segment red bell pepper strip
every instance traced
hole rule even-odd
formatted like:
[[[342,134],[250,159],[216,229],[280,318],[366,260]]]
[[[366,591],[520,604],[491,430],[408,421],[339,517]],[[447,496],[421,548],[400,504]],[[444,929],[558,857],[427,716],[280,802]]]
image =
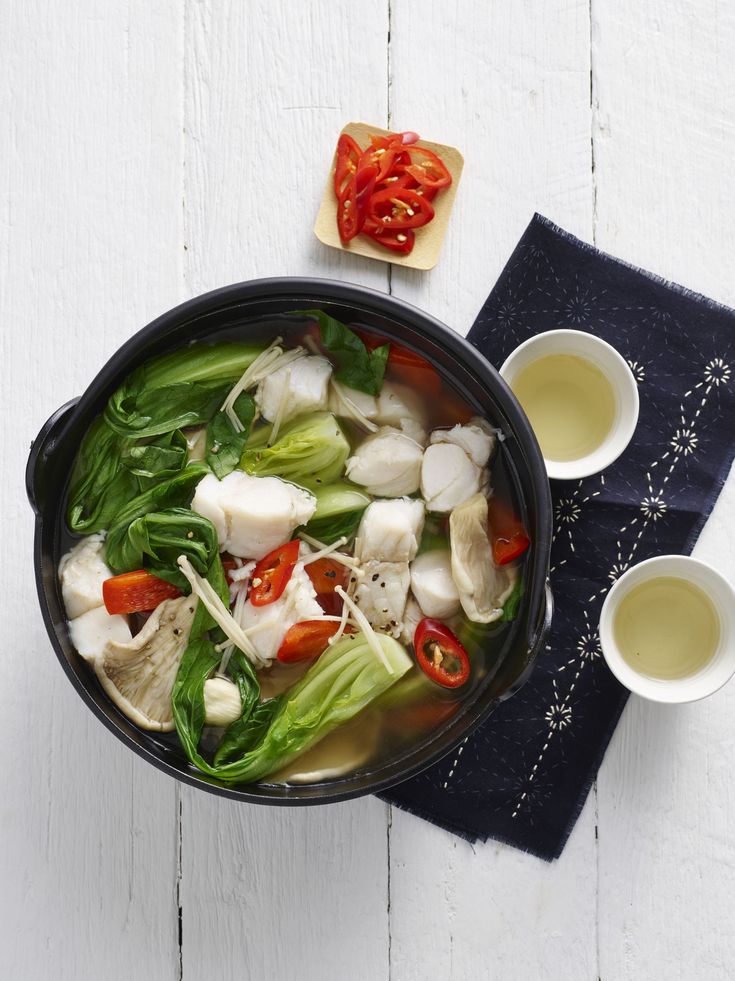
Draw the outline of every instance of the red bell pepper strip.
[[[325,612],[330,615],[339,615],[342,610],[342,599],[335,591],[336,585],[346,588],[349,575],[349,571],[344,565],[329,558],[323,558],[306,564],[305,568],[317,594],[317,601]]]
[[[419,666],[430,679],[445,688],[459,688],[468,681],[470,674],[470,661],[467,652],[455,635],[441,621],[431,618],[425,618],[419,622],[414,635],[414,649]]]
[[[249,599],[253,606],[264,606],[274,602],[282,595],[295,567],[298,558],[300,541],[293,540],[272,551],[257,563],[253,572],[251,589]]]
[[[181,596],[181,590],[176,586],[155,576],[146,570],[136,570],[113,577],[103,581],[102,588],[104,604],[109,614],[128,614],[153,610],[164,600]]]
[[[292,663],[305,660],[312,660],[318,657],[326,650],[330,638],[336,633],[340,626],[338,622],[327,620],[311,620],[299,622],[290,627],[286,633],[277,654],[277,659],[284,663]],[[352,627],[347,627],[345,632],[352,632]]]
[[[338,585],[344,588],[348,578],[348,569],[341,563],[329,558],[322,558],[313,562],[307,563],[305,567],[308,575],[313,585],[317,595],[333,593]]]
[[[507,564],[519,557],[527,550],[530,544],[530,539],[523,524],[508,505],[494,497],[489,500],[489,521],[494,559],[497,565]]]

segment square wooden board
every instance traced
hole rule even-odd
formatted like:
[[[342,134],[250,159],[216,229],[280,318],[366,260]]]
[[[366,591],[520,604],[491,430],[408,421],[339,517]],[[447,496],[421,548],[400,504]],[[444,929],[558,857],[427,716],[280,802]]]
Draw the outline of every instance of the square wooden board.
[[[445,164],[452,177],[450,188],[441,191],[434,200],[435,217],[429,224],[416,230],[415,244],[411,254],[405,255],[394,253],[378,245],[361,233],[345,246],[341,241],[337,227],[337,202],[333,186],[333,177],[336,164],[336,149],[314,227],[315,236],[324,244],[345,251],[394,264],[422,270],[432,269],[437,263],[465,161],[457,148],[420,139],[416,145],[427,148],[437,154]],[[359,122],[350,122],[340,131],[353,137],[362,148],[368,147],[370,135],[389,135],[389,130]]]

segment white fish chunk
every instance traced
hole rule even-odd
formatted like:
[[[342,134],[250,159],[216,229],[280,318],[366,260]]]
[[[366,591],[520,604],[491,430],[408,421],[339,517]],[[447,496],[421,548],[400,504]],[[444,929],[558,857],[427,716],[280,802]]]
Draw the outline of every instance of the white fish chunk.
[[[361,415],[372,421],[377,415],[378,411],[377,404],[377,399],[373,396],[340,383],[338,390],[330,385],[328,408],[335,416],[351,418],[353,413],[349,412],[350,405],[346,406],[343,402],[347,401]]]
[[[429,511],[444,513],[448,512],[473,496],[480,488],[483,470],[475,464],[462,447],[450,442],[431,443],[424,452],[421,474],[421,492]]]
[[[416,629],[421,620],[426,617],[415,597],[410,592],[409,594],[403,616],[403,624],[400,639],[403,644],[407,646],[413,644]]]
[[[354,455],[347,460],[346,475],[350,480],[365,487],[366,491],[373,496],[393,498],[411,494],[419,488],[423,449],[418,443],[400,431],[390,427],[382,427],[375,433],[365,438],[357,448]]]
[[[89,610],[69,622],[69,631],[72,642],[77,651],[86,661],[93,662],[101,656],[109,641],[124,644],[131,642],[132,636],[126,617],[118,614],[110,615],[103,605]]]
[[[281,406],[280,420],[284,422],[298,415],[312,411],[326,409],[328,401],[328,385],[332,370],[332,365],[326,358],[319,356],[307,356],[292,362],[268,375],[261,381],[255,396],[255,400],[263,417],[270,422],[274,421]]]
[[[461,447],[475,464],[481,468],[486,466],[494,449],[496,440],[496,433],[486,420],[479,417],[473,417],[467,425],[456,425],[449,429],[438,429],[431,432],[430,443],[453,443]]]
[[[236,470],[219,480],[212,474],[206,475],[197,485],[191,507],[196,512],[208,518],[216,528],[221,549],[241,558],[259,559],[290,539],[295,528],[308,522],[316,508],[316,498],[308,491],[275,477],[258,477]]]
[[[400,636],[403,629],[403,620],[410,580],[408,562],[386,562],[370,560],[363,565],[364,573],[355,591],[355,601],[374,629],[387,633],[396,638]]]
[[[480,623],[490,623],[502,616],[502,606],[512,591],[517,575],[517,569],[512,565],[495,566],[488,534],[488,503],[483,494],[477,494],[460,506],[454,509],[450,517],[451,566],[453,577],[458,590],[461,606],[470,620]]]
[[[248,632],[248,636],[262,660],[266,662],[272,661],[275,657],[288,629],[296,623],[305,620],[318,619],[323,615],[323,611],[316,598],[316,592],[302,562],[298,562],[282,595],[278,600],[264,606],[253,606],[249,599],[243,604],[241,613],[235,613],[239,623]]]
[[[407,386],[385,381],[382,386],[377,402],[377,412],[374,420],[380,424],[388,425],[400,428],[403,420],[413,420],[425,429],[426,413],[422,399],[417,393]]]
[[[438,549],[418,555],[411,564],[410,571],[412,592],[426,616],[443,619],[453,616],[460,608],[460,600],[458,591],[452,575],[450,554],[448,550]]]
[[[407,562],[414,558],[418,549],[424,522],[424,503],[416,499],[400,498],[374,501],[365,510],[358,529],[355,545],[355,555],[363,562],[371,560],[386,562]]]
[[[104,534],[94,534],[84,538],[65,554],[59,564],[59,576],[64,604],[68,618],[73,619],[92,609],[103,605],[102,583],[114,575],[104,561]]]

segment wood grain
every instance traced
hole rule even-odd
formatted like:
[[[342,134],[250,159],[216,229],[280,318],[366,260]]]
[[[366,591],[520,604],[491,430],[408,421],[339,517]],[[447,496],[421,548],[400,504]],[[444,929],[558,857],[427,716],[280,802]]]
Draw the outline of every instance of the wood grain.
[[[0,498],[5,546],[0,572],[5,624],[1,664],[3,788],[0,804],[0,920],[2,924],[2,977],[10,979],[176,978],[179,970],[175,895],[177,829],[176,785],[125,750],[84,707],[58,666],[39,616],[32,567],[32,518],[23,492],[22,472],[29,443],[49,413],[82,389],[104,361],[133,330],[180,298],[180,143],[180,4],[108,3],[83,2],[58,6],[26,1],[0,5],[0,55],[4,84],[0,87],[2,220],[0,224],[0,307],[3,378],[2,480]]]
[[[356,17],[350,4],[203,3],[189,5],[186,50],[186,153],[185,162],[186,284],[191,294],[230,281],[271,275],[308,274],[347,279],[380,288],[388,282],[384,266],[321,246],[311,232],[325,175],[341,125],[353,114],[379,120],[385,116],[387,9],[383,6],[373,18]],[[388,975],[388,908],[387,807],[374,799],[314,810],[240,806],[183,789],[183,962],[192,977],[297,979],[305,981],[347,977],[371,981]]]
[[[730,52],[735,41],[735,9],[717,2],[640,5],[627,1],[613,5],[593,4],[593,89],[597,243],[603,248],[731,304],[735,303],[735,247],[729,174],[735,147],[735,92]],[[600,977],[624,980],[650,977],[731,979],[735,965],[735,914],[732,901],[735,807],[732,782],[734,685],[705,701],[683,706],[657,706],[632,697],[598,776]],[[735,512],[735,481],[732,475],[694,552],[735,580],[732,516]]]
[[[34,0],[8,0],[0,6],[0,353],[4,370],[0,503],[6,547],[0,578],[7,623],[0,661],[4,780],[0,811],[0,932],[4,979],[253,978],[388,981],[454,978],[720,981],[735,974],[732,872],[735,862],[732,720],[735,686],[702,704],[667,710],[631,700],[583,814],[560,861],[551,866],[492,842],[475,848],[373,799],[309,810],[247,807],[175,785],[126,751],[84,708],[57,666],[38,616],[31,565],[31,520],[20,477],[26,448],[49,412],[77,393],[130,333],[182,299],[228,282],[269,275],[318,275],[391,290],[465,332],[535,209],[606,249],[727,302],[735,303],[735,246],[729,177],[735,144],[735,7],[717,0],[606,4],[576,0],[459,5],[433,0],[378,0],[359,11],[347,0],[112,1],[51,5]],[[430,273],[396,269],[321,246],[311,231],[337,133],[352,118],[418,131],[459,148],[467,161],[440,261]],[[696,552],[735,578],[735,481],[731,477]]]
[[[592,230],[589,88],[589,27],[587,2],[543,5],[489,5],[458,19],[444,3],[423,4],[421,17],[416,17],[417,5],[393,5],[391,115],[395,129],[428,130],[462,150],[466,165],[441,259],[435,270],[423,276],[393,269],[392,292],[428,310],[465,334],[532,213],[539,209],[588,239]],[[429,963],[436,977],[458,979],[594,978],[597,970],[595,902],[596,898],[594,797],[580,819],[564,858],[553,866],[493,842],[472,847],[434,828],[417,828],[416,819],[393,808],[391,836],[391,959],[395,978],[422,979]],[[415,52],[419,49],[426,65],[441,65],[440,84],[427,99],[425,73],[416,70]]]

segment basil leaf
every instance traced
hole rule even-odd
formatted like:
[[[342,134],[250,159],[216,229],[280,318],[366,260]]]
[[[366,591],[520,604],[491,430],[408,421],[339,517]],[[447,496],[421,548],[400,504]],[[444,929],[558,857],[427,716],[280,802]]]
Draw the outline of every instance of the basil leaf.
[[[206,459],[212,471],[220,480],[235,469],[238,465],[248,439],[256,408],[253,397],[245,393],[240,393],[234,404],[234,411],[244,428],[240,433],[236,431],[228,415],[221,411],[214,416],[208,426],[206,437],[207,454]]]
[[[67,514],[68,525],[73,532],[88,534],[102,530],[112,522],[126,502],[137,493],[138,487],[135,477],[121,466],[121,454],[125,452],[130,444],[107,426],[105,420],[101,416],[92,425],[83,439],[72,473]]]
[[[336,319],[319,310],[294,311],[300,316],[316,320],[319,325],[322,344],[336,363],[335,378],[347,386],[374,396],[379,395],[382,385],[391,344],[387,343],[370,352],[356,333]]]
[[[172,478],[154,485],[125,504],[119,511],[114,522],[110,528],[105,544],[107,563],[114,572],[132,571],[127,563],[130,555],[127,540],[128,529],[135,520],[149,513],[175,508],[184,508],[190,503],[196,484],[210,471],[206,464],[200,462],[191,464]]]

